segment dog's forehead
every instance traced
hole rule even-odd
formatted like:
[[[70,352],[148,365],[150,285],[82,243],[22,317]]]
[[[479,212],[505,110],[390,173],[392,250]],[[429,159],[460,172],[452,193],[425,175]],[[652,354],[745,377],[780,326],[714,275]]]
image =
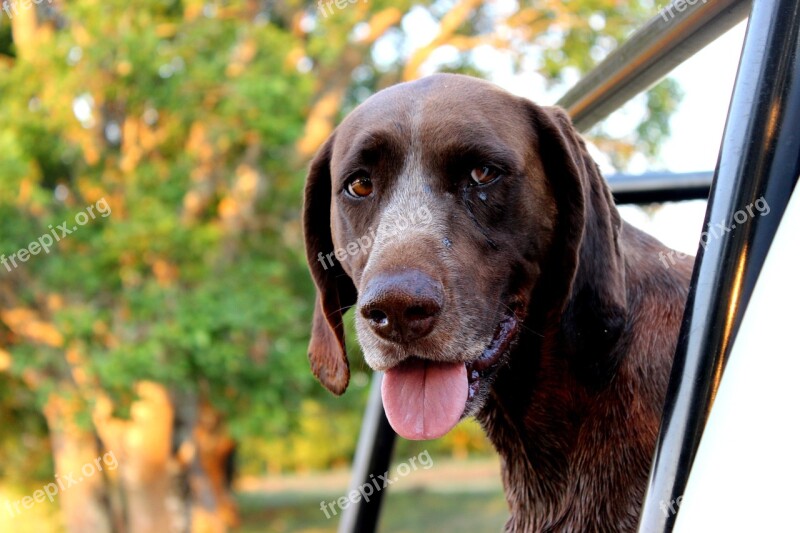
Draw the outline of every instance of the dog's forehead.
[[[489,82],[461,75],[439,74],[415,81],[396,85],[375,94],[349,114],[338,128],[333,157],[334,162],[346,160],[354,152],[372,143],[392,144],[403,149],[408,148],[410,143],[416,143],[418,148],[427,149],[458,141],[467,144],[481,138],[504,140],[511,144],[518,144],[525,135],[527,124],[519,118],[522,112],[521,99]]]

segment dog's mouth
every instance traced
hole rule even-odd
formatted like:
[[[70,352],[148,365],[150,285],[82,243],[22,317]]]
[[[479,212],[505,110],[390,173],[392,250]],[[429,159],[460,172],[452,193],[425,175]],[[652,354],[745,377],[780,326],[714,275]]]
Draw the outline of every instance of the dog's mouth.
[[[520,312],[513,311],[504,316],[498,324],[492,339],[478,358],[468,362],[439,362],[413,357],[386,371],[382,385],[382,397],[387,417],[394,430],[402,437],[412,440],[426,440],[438,438],[446,434],[464,417],[473,414],[485,397],[481,392],[481,386],[507,362],[509,353],[518,336],[523,319]]]
[[[468,383],[468,398],[463,412],[467,415],[474,414],[479,400],[482,401],[486,398],[480,398],[481,385],[498,371],[500,367],[507,363],[509,353],[518,337],[521,326],[522,318],[516,312],[507,315],[501,320],[491,341],[480,357],[466,364]]]

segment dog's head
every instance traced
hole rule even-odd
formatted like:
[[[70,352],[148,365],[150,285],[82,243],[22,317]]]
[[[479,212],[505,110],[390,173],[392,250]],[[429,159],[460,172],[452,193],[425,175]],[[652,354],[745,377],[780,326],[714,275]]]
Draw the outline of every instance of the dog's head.
[[[437,75],[380,91],[351,113],[328,139],[312,162],[305,190],[304,224],[308,262],[318,290],[309,356],[314,373],[329,390],[340,395],[349,382],[349,368],[344,346],[342,313],[355,304],[356,327],[368,366],[384,372],[383,402],[392,426],[406,438],[435,438],[447,432],[463,416],[476,413],[486,401],[496,370],[507,362],[517,337],[528,333],[522,325],[530,309],[545,304],[559,323],[559,341],[566,351],[581,352],[583,346],[599,349],[617,339],[625,317],[625,290],[618,239],[621,222],[606,185],[565,113],[557,108],[542,108],[484,81],[457,75]],[[553,295],[545,302],[531,301],[533,293]]]

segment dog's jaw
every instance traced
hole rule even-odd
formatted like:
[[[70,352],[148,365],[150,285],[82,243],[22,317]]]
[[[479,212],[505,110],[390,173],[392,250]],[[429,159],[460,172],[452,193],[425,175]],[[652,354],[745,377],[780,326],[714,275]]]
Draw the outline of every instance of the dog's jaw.
[[[482,354],[477,358],[467,362],[466,366],[469,385],[469,394],[463,417],[473,416],[482,409],[488,397],[492,383],[498,371],[508,363],[510,353],[518,340],[524,321],[524,315],[519,309],[504,316],[498,324],[494,335],[491,341],[484,349]]]

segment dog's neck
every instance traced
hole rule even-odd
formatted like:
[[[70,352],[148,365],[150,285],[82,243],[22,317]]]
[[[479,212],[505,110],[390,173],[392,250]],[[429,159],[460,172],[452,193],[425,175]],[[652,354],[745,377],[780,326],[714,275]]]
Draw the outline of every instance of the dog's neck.
[[[546,335],[542,342],[522,340],[512,355],[510,364],[499,372],[486,406],[477,417],[501,457],[505,491],[511,514],[507,531],[581,530],[586,524],[598,524],[597,516],[614,531],[634,530],[651,453],[649,442],[656,437],[651,433],[657,429],[657,416],[653,418],[655,428],[630,427],[627,422],[635,398],[633,378],[628,380],[624,363],[611,382],[600,387],[578,381],[563,355],[555,349],[554,335]],[[614,510],[625,509],[622,515]]]

